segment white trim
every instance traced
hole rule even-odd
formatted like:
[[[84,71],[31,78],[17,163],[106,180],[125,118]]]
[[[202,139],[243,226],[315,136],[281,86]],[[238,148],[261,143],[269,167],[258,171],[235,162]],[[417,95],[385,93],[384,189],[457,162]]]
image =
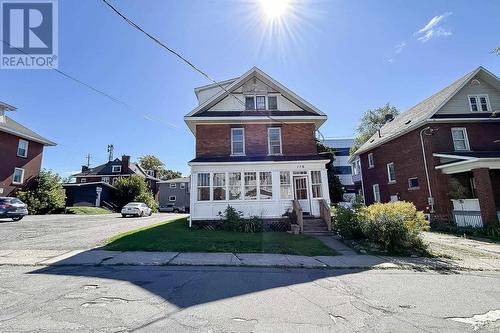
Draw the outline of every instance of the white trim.
[[[372,185],[373,197],[373,201],[376,202],[381,202],[380,189],[380,188],[379,184],[374,184]]]
[[[282,138],[281,127],[268,127],[267,131],[268,137],[268,155],[282,155]],[[276,130],[276,129],[278,130],[279,138],[279,147],[280,145],[279,153],[272,153],[271,150],[271,142],[270,131],[272,130]]]
[[[454,151],[470,151],[470,147],[467,133],[467,129],[464,127],[455,127],[451,128],[452,141],[453,143]],[[463,133],[464,139],[465,149],[457,149],[455,145],[455,139],[453,136],[453,132],[455,131],[460,131]]]
[[[368,167],[369,169],[374,168],[374,160],[373,153],[369,153],[368,156]]]
[[[170,184],[169,187],[171,189],[176,189],[177,187],[177,183],[168,183]]]
[[[396,178],[395,171],[394,162],[390,162],[389,164],[388,162],[386,166],[387,170],[388,182],[389,184],[393,184],[396,183]],[[394,179],[391,179],[390,168],[391,165],[393,170],[394,175]]]
[[[476,158],[472,160],[457,161],[458,162],[441,165],[436,166],[435,169],[440,170],[446,174],[451,174],[465,172],[470,171],[474,169],[481,168],[496,169],[500,169],[500,158]]]
[[[25,170],[22,168],[15,167],[12,179],[12,184],[17,185],[22,185],[24,182],[24,176]],[[21,170],[21,180],[20,182],[16,182],[15,179],[15,174],[17,170]]]
[[[475,157],[465,156],[455,155],[451,154],[447,154],[433,153],[433,156],[441,158],[447,158],[454,159],[467,160],[476,159]]]
[[[231,128],[231,156],[245,156],[245,148],[246,144],[245,139],[245,128],[243,127],[237,127],[239,128],[234,127],[236,128]],[[242,132],[242,139],[243,149],[242,153],[234,153],[233,138],[233,132],[236,130],[241,130]]]
[[[483,112],[487,113],[492,112],[488,94],[472,94],[467,96],[470,109],[471,112]],[[486,99],[487,110],[485,111],[482,110],[481,103],[480,101],[481,97],[485,97]],[[477,111],[473,111],[472,109],[472,105],[471,100],[472,96],[476,101],[476,105],[478,109]]]
[[[17,149],[16,154],[18,157],[27,158],[28,154],[29,145],[29,141],[23,139],[19,139],[18,141],[18,145]],[[26,143],[25,154],[26,155],[20,155],[19,152],[21,142]]]
[[[112,172],[115,173],[120,173],[122,169],[122,166],[120,165],[112,165]],[[118,168],[117,172],[116,169],[116,168]]]
[[[169,198],[169,202],[175,202],[176,200],[176,195],[170,195]]]

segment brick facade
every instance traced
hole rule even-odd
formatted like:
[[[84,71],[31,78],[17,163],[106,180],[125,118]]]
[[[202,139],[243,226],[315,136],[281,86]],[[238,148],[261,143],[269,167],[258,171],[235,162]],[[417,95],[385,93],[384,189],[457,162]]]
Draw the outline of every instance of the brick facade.
[[[490,173],[488,168],[480,168],[478,169],[474,169],[473,173],[476,185],[476,195],[479,200],[481,212],[482,220],[486,223],[490,223],[497,220],[497,212],[496,208],[494,195]]]
[[[196,157],[217,156],[229,156],[231,153],[231,128],[244,128],[245,134],[245,152],[247,156],[268,155],[268,138],[267,129],[270,127],[280,127],[282,140],[282,154],[290,156],[311,155],[316,155],[317,151],[315,139],[315,125],[312,123],[286,123],[277,125],[261,124],[246,124],[236,125],[232,124],[196,125]]]
[[[1,159],[0,164],[0,188],[3,188],[3,193],[0,193],[0,196],[12,196],[17,189],[26,189],[31,188],[36,177],[39,175],[41,166],[43,150],[43,145],[39,143],[23,139],[29,142],[28,149],[28,154],[26,158],[20,157],[17,156],[17,150],[20,137],[4,132],[0,132],[0,155]],[[24,168],[24,183],[20,185],[13,185],[13,180],[14,168]]]
[[[454,151],[451,128],[460,127],[466,128],[471,151],[500,151],[500,143],[496,142],[500,128],[500,122],[471,122],[469,123],[434,123],[423,126],[360,155],[362,170],[365,201],[368,205],[374,203],[372,184],[379,184],[381,201],[388,202],[391,195],[398,195],[399,200],[412,201],[418,209],[429,213],[429,206],[427,200],[429,193],[425,172],[420,137],[420,130],[428,126],[435,130],[432,136],[423,136],[430,182],[435,205],[436,214],[450,215],[452,211],[452,204],[448,194],[449,190],[449,181],[451,177],[434,168],[441,163],[440,158],[434,157],[433,153]],[[394,163],[396,183],[388,184],[387,163]],[[409,189],[408,179],[412,177],[418,177],[419,189]],[[368,153],[373,153],[375,168],[368,168]],[[494,177],[492,182],[498,182]]]

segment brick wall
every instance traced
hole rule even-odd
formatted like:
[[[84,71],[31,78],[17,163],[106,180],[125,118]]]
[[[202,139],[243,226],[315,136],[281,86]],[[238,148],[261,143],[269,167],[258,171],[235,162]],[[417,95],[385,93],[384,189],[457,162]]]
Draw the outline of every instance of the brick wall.
[[[427,199],[429,195],[423,160],[419,133],[426,125],[378,147],[370,151],[374,154],[375,168],[368,168],[368,152],[361,155],[364,191],[367,204],[373,203],[373,197],[372,184],[380,184],[381,202],[388,202],[391,195],[399,194],[400,200],[413,201],[419,210],[428,211]],[[463,123],[443,124],[437,123],[428,125],[436,130],[432,136],[424,136],[424,141],[430,182],[435,204],[436,214],[451,215],[452,205],[448,196],[450,176],[444,174],[440,171],[435,169],[435,166],[441,164],[440,159],[431,154],[438,152],[454,152],[451,128],[456,127],[466,127],[471,150],[482,151],[500,150],[500,144],[493,141],[500,139],[500,122],[482,123]],[[396,184],[388,184],[387,166],[389,162],[394,162],[396,178]],[[408,182],[409,177],[419,177],[419,190],[409,190]]]
[[[227,156],[231,154],[231,128],[245,128],[245,150],[247,156],[268,155],[268,136],[267,131],[268,127],[281,127],[282,145],[282,151],[283,155],[313,155],[317,154],[314,132],[316,127],[311,123],[302,123],[300,124],[291,124],[269,125],[264,124],[212,125],[197,125],[196,130],[196,157],[217,156]]]
[[[3,193],[0,193],[0,196],[5,196],[14,195],[15,190],[20,188],[27,189],[32,187],[35,177],[39,175],[41,166],[43,149],[43,145],[37,142],[29,141],[28,152],[27,158],[19,157],[17,156],[17,152],[19,137],[14,135],[3,132],[0,132],[0,188],[3,188]],[[20,185],[12,185],[14,169],[15,167],[24,168],[24,184]]]

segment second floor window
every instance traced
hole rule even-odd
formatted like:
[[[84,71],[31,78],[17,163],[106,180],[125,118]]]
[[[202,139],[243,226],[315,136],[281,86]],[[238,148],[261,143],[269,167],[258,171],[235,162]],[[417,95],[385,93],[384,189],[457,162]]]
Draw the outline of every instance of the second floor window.
[[[394,163],[390,162],[392,163],[388,163],[387,166],[388,182],[391,183],[395,183],[396,181],[394,166]]]
[[[268,138],[269,154],[272,155],[278,155],[282,153],[281,140],[281,128],[268,128]]]
[[[29,142],[25,140],[21,139],[19,139],[17,152],[17,156],[26,158],[28,154],[28,148]]]
[[[244,133],[244,129],[242,128],[232,128],[231,131],[231,154],[234,155],[243,155],[245,154]]]
[[[464,128],[452,128],[451,130],[452,134],[452,138],[455,151],[459,151],[470,150],[467,134],[466,129]]]
[[[381,201],[380,194],[380,189],[378,184],[373,184],[372,188],[373,190],[373,194],[374,202],[379,202]]]
[[[369,168],[373,168],[374,166],[374,162],[373,153],[369,153],[368,156],[368,164]]]
[[[490,109],[488,95],[468,95],[469,99],[470,109],[472,112],[476,112],[480,111],[482,112],[486,112],[490,111]]]

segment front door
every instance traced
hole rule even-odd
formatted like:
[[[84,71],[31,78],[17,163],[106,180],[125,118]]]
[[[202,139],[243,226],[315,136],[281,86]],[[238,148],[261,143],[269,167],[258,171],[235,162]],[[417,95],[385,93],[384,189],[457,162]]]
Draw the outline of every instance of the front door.
[[[294,177],[294,197],[299,203],[304,213],[310,213],[311,209],[310,206],[310,202],[308,196],[307,177],[305,176],[302,176],[298,177]]]

